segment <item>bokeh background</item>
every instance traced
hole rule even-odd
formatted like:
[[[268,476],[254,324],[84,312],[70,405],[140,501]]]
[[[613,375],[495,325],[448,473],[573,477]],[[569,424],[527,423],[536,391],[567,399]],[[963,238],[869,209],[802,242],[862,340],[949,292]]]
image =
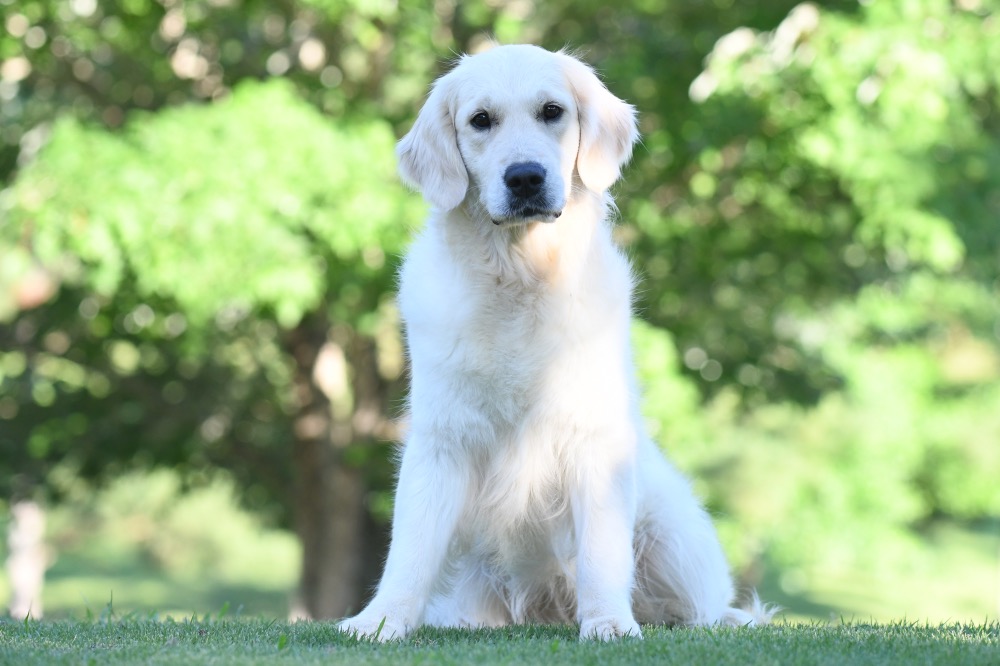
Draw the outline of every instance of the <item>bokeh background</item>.
[[[400,255],[426,207],[395,178],[393,143],[410,126],[430,83],[458,53],[480,49],[491,39],[576,48],[641,115],[642,142],[615,193],[621,210],[615,232],[641,275],[634,335],[651,433],[696,483],[715,516],[740,584],[785,607],[789,619],[980,620],[1000,616],[1000,2],[993,0],[834,1],[799,4],[786,0],[468,0],[0,0],[0,518],[8,567],[0,591],[14,615],[93,617],[137,613],[335,617],[358,609],[379,571],[391,507],[392,450],[406,377],[393,290]]]

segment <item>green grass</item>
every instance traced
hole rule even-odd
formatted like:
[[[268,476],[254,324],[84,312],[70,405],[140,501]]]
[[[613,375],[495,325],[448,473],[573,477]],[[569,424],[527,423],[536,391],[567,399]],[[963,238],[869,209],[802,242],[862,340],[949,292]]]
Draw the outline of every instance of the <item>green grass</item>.
[[[61,619],[78,618],[97,611],[112,598],[115,608],[127,613],[147,614],[154,611],[161,617],[182,618],[220,608],[227,605],[247,616],[287,617],[290,599],[296,582],[297,560],[292,560],[274,572],[261,565],[258,577],[228,575],[225,579],[217,572],[201,572],[199,576],[181,575],[155,567],[135,552],[109,553],[99,560],[97,554],[63,553],[56,564],[47,574],[43,595],[45,619]],[[0,603],[6,598],[0,582]]]
[[[1000,663],[1000,623],[931,626],[911,624],[776,625],[758,629],[691,629],[645,628],[646,639],[603,644],[577,642],[576,627],[522,627],[473,631],[422,629],[405,641],[379,645],[358,641],[340,634],[330,623],[289,623],[243,618],[197,618],[181,621],[131,617],[118,620],[107,610],[101,618],[84,621],[33,622],[0,621],[0,664],[202,664],[312,664],[473,664],[480,666],[499,664],[599,664],[603,666],[655,664],[902,664],[995,665]]]
[[[797,621],[853,619],[889,622],[903,618],[936,623],[1000,619],[1000,519],[970,524],[951,521],[937,521],[905,544],[879,543],[868,563],[803,567],[767,567],[757,585],[761,598],[784,608],[783,619]]]

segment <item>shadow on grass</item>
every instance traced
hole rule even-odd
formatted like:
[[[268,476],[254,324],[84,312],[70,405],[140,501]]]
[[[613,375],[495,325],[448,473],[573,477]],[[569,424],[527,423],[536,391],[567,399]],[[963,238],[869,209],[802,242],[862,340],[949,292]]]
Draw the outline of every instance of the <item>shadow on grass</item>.
[[[768,565],[764,576],[757,587],[758,594],[765,603],[780,606],[782,611],[774,618],[779,622],[783,619],[794,621],[802,620],[835,621],[856,616],[861,611],[840,605],[835,606],[816,600],[805,588],[801,591],[791,591],[788,584],[782,585],[782,572],[772,565]]]
[[[130,614],[168,616],[179,618],[224,612],[230,615],[257,616],[283,619],[288,617],[290,589],[276,589],[225,579],[221,571],[189,576],[173,575],[158,568],[134,553],[109,553],[102,559],[63,553],[47,573],[43,597],[46,617],[52,619],[97,617],[112,611],[116,617]]]

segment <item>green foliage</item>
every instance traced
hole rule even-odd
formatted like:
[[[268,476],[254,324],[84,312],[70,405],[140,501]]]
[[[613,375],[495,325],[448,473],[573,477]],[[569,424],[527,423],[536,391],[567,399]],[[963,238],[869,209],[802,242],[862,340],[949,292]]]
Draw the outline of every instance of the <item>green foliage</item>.
[[[610,9],[605,2],[492,3],[331,1],[157,3],[0,2],[0,141],[0,448],[0,495],[43,482],[59,493],[61,473],[103,478],[134,466],[171,465],[194,477],[217,466],[229,468],[252,506],[288,516],[292,483],[286,444],[304,405],[295,388],[295,326],[324,328],[346,354],[345,376],[394,383],[401,375],[402,356],[392,297],[394,264],[424,207],[395,183],[391,145],[452,53],[478,47],[490,33],[506,40],[581,47],[615,92],[639,106],[644,140],[616,193],[622,216],[616,232],[643,274],[634,337],[650,430],[696,482],[719,519],[729,552],[752,583],[764,562],[790,567],[886,567],[905,559],[911,541],[941,516],[973,521],[1000,516],[1000,411],[1000,14],[996,0],[825,3],[638,0]],[[368,506],[386,516],[386,448],[353,446],[346,457],[373,470]],[[342,394],[333,410],[348,422],[358,402]]]
[[[87,476],[103,476],[123,465],[154,462],[195,469],[209,462],[234,468],[261,505],[278,503],[286,513],[287,439],[296,402],[285,332],[314,312],[374,337],[381,354],[380,373],[400,374],[398,333],[389,334],[395,313],[384,306],[404,239],[419,220],[423,208],[394,181],[393,134],[384,120],[330,123],[281,82],[241,85],[227,101],[136,116],[117,134],[69,119],[56,124],[43,152],[4,195],[5,214],[0,240],[19,260],[8,285],[36,271],[61,287],[47,309],[20,313],[12,326],[0,334],[10,352],[0,352],[5,420],[14,422],[0,434],[10,471],[2,483],[29,486],[44,479],[51,460],[64,460]],[[0,308],[10,318],[16,303],[8,299]],[[18,291],[0,290],[9,299]]]
[[[966,258],[994,263],[998,245],[994,234],[981,234],[995,221],[999,203],[988,195],[997,188],[1000,157],[995,125],[998,52],[978,47],[1000,33],[995,20],[983,20],[984,7],[963,12],[949,2],[931,1],[909,5],[874,3],[863,10],[859,21],[828,13],[811,25],[804,9],[798,27],[792,17],[785,24],[802,33],[784,37],[778,33],[762,48],[753,48],[732,60],[720,54],[709,65],[708,76],[719,78],[719,96],[746,96],[758,102],[769,134],[792,138],[786,169],[809,168],[830,174],[857,211],[859,224],[853,235],[865,250],[885,251],[896,271],[917,263],[945,273],[959,269]],[[768,65],[780,70],[777,76],[762,74]],[[966,247],[967,241],[975,237],[987,242]]]
[[[228,100],[209,107],[183,107],[136,119],[120,134],[111,134],[66,120],[55,127],[42,158],[26,169],[10,194],[9,233],[31,227],[35,260],[55,271],[60,282],[79,283],[100,297],[112,297],[128,273],[139,295],[174,300],[190,324],[202,327],[227,310],[231,319],[268,311],[287,329],[318,305],[332,284],[341,290],[340,315],[349,315],[363,285],[385,279],[385,256],[397,254],[405,235],[417,216],[393,181],[392,131],[382,122],[332,124],[296,98],[288,87],[276,82],[264,86],[244,85]]]
[[[679,182],[667,182],[645,200],[624,204],[624,219],[635,224],[642,234],[625,233],[641,256],[649,256],[645,304],[651,320],[673,330],[682,348],[698,348],[701,362],[718,361],[722,373],[701,373],[705,391],[736,385],[749,396],[759,392],[809,400],[843,384],[843,377],[815,354],[815,345],[787,334],[791,320],[850,299],[867,284],[893,289],[921,270],[958,279],[985,308],[975,322],[974,334],[996,347],[997,295],[994,280],[1000,248],[995,230],[1000,208],[1000,144],[996,74],[1000,67],[995,49],[983,48],[997,24],[986,2],[966,12],[944,2],[863,5],[856,16],[821,11],[810,5],[799,6],[772,34],[739,29],[720,40],[690,90],[700,103],[688,140],[696,149]],[[913,307],[909,316],[946,328],[944,313]]]
[[[720,40],[690,89],[702,115],[693,139],[702,147],[687,166],[682,181],[655,189],[649,200],[623,204],[626,237],[640,256],[649,256],[644,296],[650,321],[670,327],[682,351],[680,358],[710,399],[707,411],[690,410],[677,426],[676,402],[653,403],[646,412],[682,465],[696,473],[712,506],[721,512],[730,550],[739,561],[759,551],[783,565],[874,566],[902,561],[912,529],[942,514],[970,518],[997,515],[1000,503],[995,481],[1000,465],[1000,344],[1000,226],[1000,93],[1000,51],[984,47],[997,25],[995,8],[984,2],[964,11],[947,2],[867,3],[853,16],[802,5],[770,34],[740,29]],[[785,529],[793,507],[795,529]],[[879,541],[878,554],[866,545]]]

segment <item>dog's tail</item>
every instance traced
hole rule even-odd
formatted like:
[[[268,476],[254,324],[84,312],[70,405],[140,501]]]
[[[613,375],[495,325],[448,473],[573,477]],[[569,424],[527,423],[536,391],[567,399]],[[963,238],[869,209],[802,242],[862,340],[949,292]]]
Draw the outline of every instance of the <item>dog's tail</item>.
[[[721,620],[721,624],[732,626],[758,626],[770,624],[774,615],[782,609],[778,606],[762,603],[756,591],[752,591],[748,603],[742,608],[729,608]]]

